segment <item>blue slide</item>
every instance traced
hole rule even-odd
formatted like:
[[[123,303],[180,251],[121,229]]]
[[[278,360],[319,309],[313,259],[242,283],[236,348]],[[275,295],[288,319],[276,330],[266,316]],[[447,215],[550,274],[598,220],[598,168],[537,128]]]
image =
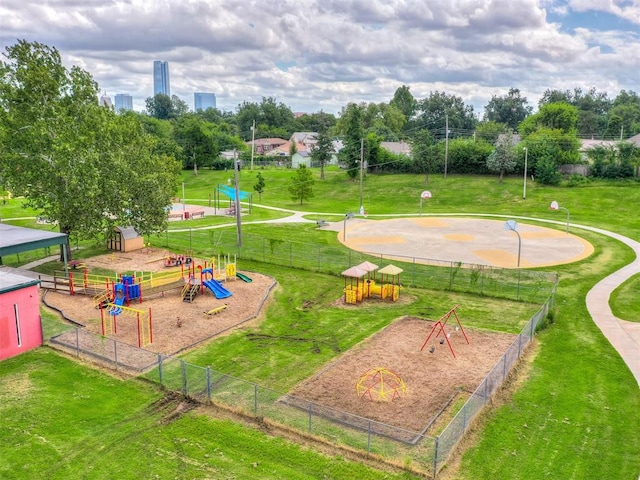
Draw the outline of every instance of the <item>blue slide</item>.
[[[114,305],[118,305],[113,307],[109,310],[110,315],[115,315],[113,316],[120,314],[122,310],[120,307],[124,304],[126,299],[125,296],[121,296],[123,297],[117,298],[113,301]]]
[[[218,299],[223,299],[231,296],[233,294],[224,287],[221,283],[214,279],[209,280],[204,280],[203,285],[207,287],[214,295]]]

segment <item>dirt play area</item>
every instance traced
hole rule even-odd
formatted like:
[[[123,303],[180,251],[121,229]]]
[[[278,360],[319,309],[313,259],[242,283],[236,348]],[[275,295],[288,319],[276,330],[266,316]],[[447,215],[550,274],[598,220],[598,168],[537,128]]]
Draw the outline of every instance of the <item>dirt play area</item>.
[[[268,298],[269,291],[277,284],[273,278],[254,272],[242,271],[238,270],[251,278],[252,282],[245,282],[239,279],[228,280],[223,284],[233,295],[224,299],[217,299],[206,289],[204,295],[198,295],[191,303],[181,301],[181,288],[175,288],[149,298],[143,297],[142,303],[132,302],[130,307],[148,312],[151,308],[153,343],[144,348],[148,350],[167,355],[179,352],[214,336],[219,335],[259,315],[264,301]],[[106,268],[121,273],[131,271],[162,271],[166,269],[162,259],[170,253],[162,250],[148,248],[133,252],[108,254],[88,259],[85,263],[89,270],[97,267]],[[85,325],[87,329],[101,335],[101,323],[100,310],[94,306],[91,295],[70,295],[66,293],[50,291],[46,297],[46,302],[63,312],[65,316]],[[137,327],[137,320],[131,317],[121,316],[117,322],[117,333],[108,336],[132,346],[138,346]],[[226,309],[214,315],[209,315],[205,312],[226,304]],[[204,259],[194,259],[196,265],[204,264]],[[82,275],[81,271],[77,271],[76,275]]]
[[[403,317],[347,352],[329,366],[294,389],[291,394],[319,404],[415,432],[421,432],[454,397],[474,391],[515,339],[517,335],[478,330],[464,327],[463,312],[457,311],[469,341],[467,345],[461,330],[455,330],[452,317],[445,327],[456,356],[454,358],[446,342],[440,345],[441,336],[434,340],[435,334],[421,352],[421,348],[438,318],[428,320],[412,317]],[[360,376],[369,370],[383,368],[392,371],[402,378],[406,386],[405,395],[392,401],[372,401],[368,396],[360,397],[355,390]]]
[[[468,345],[461,330],[456,328],[455,316],[450,317],[445,329],[455,353],[454,357],[446,342],[440,343],[443,336],[433,337],[421,352],[422,346],[438,318],[401,317],[386,328],[356,346],[289,392],[291,396],[314,402],[319,405],[377,421],[414,432],[422,432],[448,404],[465,397],[476,388],[517,336],[464,327],[464,311],[460,308],[457,313],[469,341]],[[151,309],[153,322],[153,343],[144,348],[149,351],[169,355],[183,351],[240,326],[259,316],[276,282],[273,278],[254,272],[244,272],[254,281],[248,283],[238,279],[223,284],[233,295],[220,301],[208,293],[198,295],[192,303],[181,301],[180,287],[130,305],[137,309]],[[93,258],[85,262],[88,268],[108,268],[119,273],[134,271],[161,271],[165,269],[162,259],[168,252],[155,249],[144,249],[137,252],[109,254]],[[376,368],[383,368],[398,374],[406,385],[406,394],[389,402],[376,402],[356,394],[356,384],[363,373]],[[86,329],[97,334],[101,333],[100,311],[94,305],[90,296],[48,291],[46,298],[47,303],[63,311],[66,316],[85,325]],[[131,346],[137,346],[137,326],[135,318],[121,317],[118,321],[118,332],[108,336]],[[134,356],[128,364],[135,367],[145,359],[134,351],[126,354]],[[226,303],[228,308],[215,315],[207,315],[207,311]],[[96,340],[80,335],[80,342],[86,342],[88,351]],[[340,304],[348,311],[353,305],[344,305],[342,299],[336,299],[335,305]],[[204,259],[195,259],[196,265],[204,263]]]

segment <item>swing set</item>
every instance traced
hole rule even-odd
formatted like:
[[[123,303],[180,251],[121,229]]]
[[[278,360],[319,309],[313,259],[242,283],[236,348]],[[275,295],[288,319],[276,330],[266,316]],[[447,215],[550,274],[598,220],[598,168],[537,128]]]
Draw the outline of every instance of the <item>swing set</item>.
[[[452,314],[455,318],[457,323],[456,330],[459,328],[462,333],[467,344],[470,343],[458,316],[456,312],[457,308],[461,305],[458,304],[441,317],[433,326],[423,345],[420,350],[423,351],[433,334],[436,333],[434,340],[438,338],[442,332],[444,338],[439,341],[442,345],[445,340],[454,358],[456,358],[456,355],[452,345],[449,339],[451,333],[446,333],[445,328]],[[430,353],[435,352],[435,343],[430,349]]]

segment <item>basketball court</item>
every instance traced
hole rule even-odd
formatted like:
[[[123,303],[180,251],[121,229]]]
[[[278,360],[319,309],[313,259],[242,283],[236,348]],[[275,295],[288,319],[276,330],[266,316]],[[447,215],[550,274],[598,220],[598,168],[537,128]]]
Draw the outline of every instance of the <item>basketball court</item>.
[[[561,230],[531,225],[517,222],[516,231],[506,227],[506,221],[469,218],[439,217],[416,217],[384,220],[353,219],[332,224],[332,229],[338,231],[338,239],[350,248],[358,251],[402,258],[409,257],[511,268],[518,268],[518,256],[521,268],[537,268],[575,262],[592,255],[594,248],[590,243],[579,237]]]

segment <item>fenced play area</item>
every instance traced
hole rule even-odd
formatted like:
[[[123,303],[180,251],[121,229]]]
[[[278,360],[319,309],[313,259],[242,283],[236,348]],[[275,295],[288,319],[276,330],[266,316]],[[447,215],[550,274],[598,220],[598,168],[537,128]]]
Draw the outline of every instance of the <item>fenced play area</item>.
[[[464,306],[451,305],[448,311],[434,312],[433,318],[401,317],[373,337],[341,355],[330,365],[289,392],[280,392],[197,365],[190,364],[175,356],[122,343],[115,337],[105,338],[80,328],[53,338],[51,342],[83,358],[101,362],[118,369],[140,373],[166,387],[203,402],[213,402],[329,439],[333,442],[401,461],[410,459],[416,467],[432,475],[440,468],[473,420],[504,381],[551,308],[556,282],[555,276],[536,272],[512,271],[451,263],[444,270],[412,259],[402,264],[402,284],[428,285],[432,288],[476,293],[532,302],[542,306],[518,335],[478,331],[465,325]],[[334,263],[338,256],[328,247],[316,247],[315,268],[334,273],[338,279],[345,267],[344,263]],[[289,256],[271,255],[270,260],[297,263],[304,245],[284,242],[275,246],[278,252],[289,251]],[[367,261],[382,263],[379,259],[342,252],[342,261],[348,260],[352,266]],[[243,260],[247,251],[250,259],[256,250],[243,248],[241,252],[225,252],[226,258]],[[153,334],[155,347],[158,328],[153,313]],[[220,318],[236,306],[230,305],[214,318]],[[387,373],[395,375],[400,381],[393,383]],[[180,332],[183,327],[173,325],[172,333]],[[197,315],[210,319],[203,308]],[[235,294],[228,300],[236,299],[235,285],[230,285]],[[238,281],[237,285],[252,285],[253,283]],[[360,308],[356,302],[348,307]]]

